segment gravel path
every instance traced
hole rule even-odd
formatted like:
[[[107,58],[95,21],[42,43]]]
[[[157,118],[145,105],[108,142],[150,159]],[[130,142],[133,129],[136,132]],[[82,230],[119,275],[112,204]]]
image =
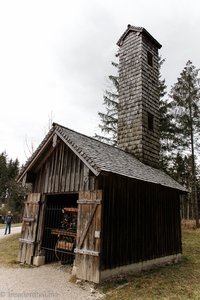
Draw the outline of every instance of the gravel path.
[[[19,227],[11,227],[11,234],[20,233],[21,231],[21,226]],[[0,239],[4,238],[5,237],[10,236],[8,235],[4,235],[5,231],[5,228],[1,229],[0,230]]]
[[[8,268],[0,267],[0,300],[7,300],[26,299],[30,300],[37,299],[41,300],[45,299],[62,300],[95,300],[103,297],[94,288],[92,284],[79,282],[75,283],[68,282],[71,276],[69,267],[57,263],[53,264],[49,264],[39,267],[24,267]]]
[[[94,300],[102,298],[102,295],[98,291],[94,289],[94,285],[91,283],[83,283],[79,280],[75,283],[70,283],[71,274],[71,270],[69,266],[58,263],[48,264],[38,267],[34,267],[18,266],[11,268],[0,267],[0,300],[17,300],[21,299],[26,300],[31,300],[35,299],[42,300]],[[12,227],[11,234],[18,233],[21,231],[21,227]],[[0,229],[0,240],[8,236],[4,234],[5,229]]]

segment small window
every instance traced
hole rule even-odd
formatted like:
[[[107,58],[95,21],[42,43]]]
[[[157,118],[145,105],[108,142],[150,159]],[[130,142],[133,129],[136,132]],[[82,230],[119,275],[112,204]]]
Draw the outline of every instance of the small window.
[[[153,131],[154,129],[154,116],[150,113],[148,113],[148,129]]]
[[[149,64],[152,68],[153,64],[153,57],[152,52],[151,54],[148,50],[147,54],[147,58],[148,66]]]

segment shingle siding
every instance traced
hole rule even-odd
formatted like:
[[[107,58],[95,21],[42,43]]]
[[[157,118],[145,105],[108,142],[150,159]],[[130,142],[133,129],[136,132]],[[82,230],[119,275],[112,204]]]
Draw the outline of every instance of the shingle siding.
[[[135,156],[141,161],[152,166],[158,167],[160,146],[159,141],[159,108],[158,77],[159,73],[158,68],[158,45],[141,28],[131,27],[129,33],[128,30],[123,40],[121,40],[119,54],[119,89],[118,134],[118,147],[127,151]],[[149,130],[148,125],[148,113],[153,114],[153,130]],[[148,52],[152,54],[152,66],[148,64],[147,55]]]

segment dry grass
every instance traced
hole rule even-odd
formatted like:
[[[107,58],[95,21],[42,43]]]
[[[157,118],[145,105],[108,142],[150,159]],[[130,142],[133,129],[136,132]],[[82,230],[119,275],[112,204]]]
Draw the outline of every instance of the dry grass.
[[[19,238],[20,234],[14,234],[10,236],[7,236],[4,238],[0,240],[0,266],[15,266],[19,248]]]
[[[195,220],[191,220],[183,219],[182,218],[181,225],[182,230],[195,230],[196,228],[196,224]]]
[[[181,263],[168,266],[136,275],[129,275],[125,277],[118,277],[117,280],[104,284],[101,288],[108,294],[103,300],[112,300],[117,299],[124,300],[143,299],[148,300],[155,299],[179,299],[183,300],[190,299],[200,299],[200,230],[195,230],[191,231],[187,231],[183,232],[183,258]]]

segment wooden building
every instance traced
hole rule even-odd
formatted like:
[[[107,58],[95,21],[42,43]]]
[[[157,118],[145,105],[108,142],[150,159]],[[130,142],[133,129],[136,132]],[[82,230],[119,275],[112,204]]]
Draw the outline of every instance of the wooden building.
[[[120,85],[119,100],[119,131],[118,148],[108,145],[55,123],[36,151],[28,161],[21,172],[19,178],[23,183],[32,185],[32,191],[27,197],[24,213],[22,231],[20,241],[19,262],[38,265],[57,260],[73,263],[73,272],[81,279],[97,282],[111,275],[132,270],[141,270],[159,264],[176,261],[181,257],[180,207],[180,194],[187,192],[184,188],[158,168],[159,149],[158,82],[158,50],[161,46],[145,29],[140,27],[129,26],[118,42],[120,49],[119,57],[120,61],[119,81]]]

